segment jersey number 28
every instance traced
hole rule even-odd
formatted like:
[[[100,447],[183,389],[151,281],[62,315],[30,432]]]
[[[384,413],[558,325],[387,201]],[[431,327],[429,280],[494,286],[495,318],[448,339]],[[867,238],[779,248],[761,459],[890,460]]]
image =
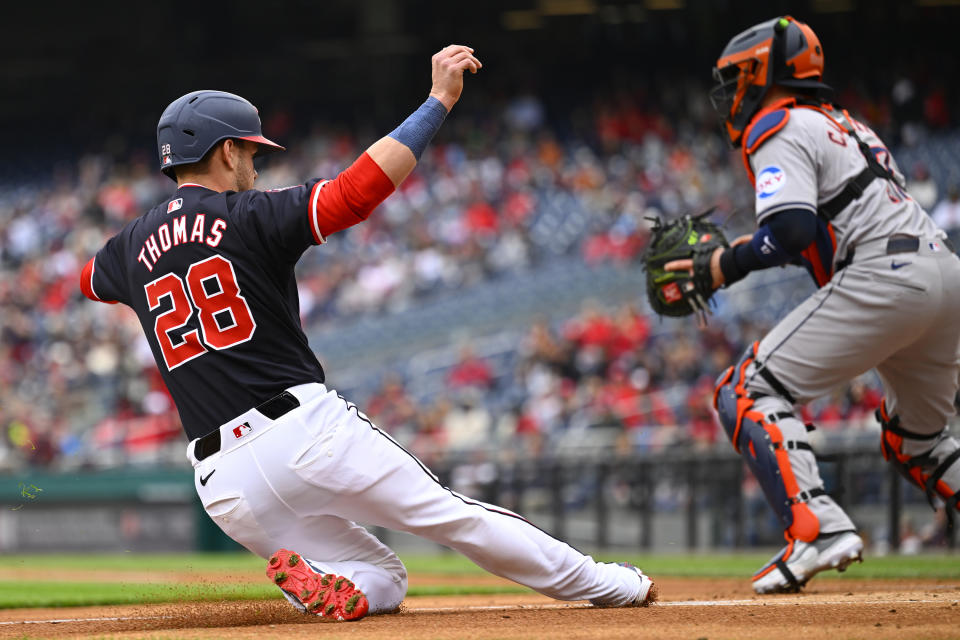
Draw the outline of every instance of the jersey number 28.
[[[240,293],[232,263],[221,256],[216,255],[190,265],[185,279],[170,272],[144,286],[150,311],[159,308],[162,297],[169,297],[172,308],[158,315],[155,320],[154,331],[168,371],[207,352],[207,347],[217,350],[226,349],[249,340],[253,335],[256,325],[246,300]],[[169,333],[188,325],[195,308],[198,314],[201,328],[185,332],[176,344]]]

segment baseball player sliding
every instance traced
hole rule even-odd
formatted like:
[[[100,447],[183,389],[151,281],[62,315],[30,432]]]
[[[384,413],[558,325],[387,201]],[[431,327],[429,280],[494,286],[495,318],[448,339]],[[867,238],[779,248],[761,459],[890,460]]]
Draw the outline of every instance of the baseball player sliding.
[[[884,458],[926,492],[931,505],[942,502],[954,510],[960,497],[960,444],[946,430],[958,384],[960,329],[960,261],[925,211],[904,191],[903,178],[888,149],[871,129],[831,102],[829,88],[821,82],[824,60],[820,42],[809,26],[787,15],[758,24],[731,39],[717,62],[711,100],[734,147],[740,147],[747,174],[755,187],[758,230],[712,252],[708,265],[714,288],[733,284],[752,271],[793,262],[805,265],[820,288],[719,377],[714,406],[735,448],[743,455],[784,527],[787,546],[752,578],[757,593],[796,591],[820,570],[843,569],[861,557],[863,544],[850,517],[825,493],[805,426],[795,414],[793,405],[811,400],[874,367],[883,381],[886,397],[879,411]],[[693,269],[692,260],[669,262],[666,269]]]
[[[111,238],[81,272],[81,289],[92,300],[129,305],[136,311],[190,441],[186,452],[195,469],[196,489],[207,513],[229,536],[268,561],[267,574],[296,608],[334,620],[355,620],[367,614],[395,611],[405,597],[408,576],[399,557],[357,522],[410,532],[460,551],[483,568],[558,599],[591,601],[606,606],[642,605],[656,598],[651,579],[630,565],[598,563],[507,510],[470,499],[445,488],[423,464],[372,423],[355,405],[324,385],[325,375],[300,326],[294,265],[306,249],[334,233],[363,221],[408,175],[462,92],[464,70],[476,73],[482,66],[470,47],[451,44],[432,57],[432,88],[426,101],[396,129],[370,146],[352,165],[332,180],[311,179],[302,185],[271,191],[255,191],[254,156],[284,149],[263,136],[257,110],[242,97],[218,91],[193,91],[170,104],[159,120],[157,140],[162,171],[177,182],[177,192]]]

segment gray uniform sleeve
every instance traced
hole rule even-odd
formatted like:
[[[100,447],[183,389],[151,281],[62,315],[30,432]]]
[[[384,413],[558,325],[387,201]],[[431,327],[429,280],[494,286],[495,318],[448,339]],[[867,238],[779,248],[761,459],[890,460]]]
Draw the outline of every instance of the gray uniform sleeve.
[[[796,123],[791,122],[782,130],[765,142],[750,157],[751,166],[755,173],[755,206],[758,224],[762,224],[766,218],[775,213],[790,209],[802,209],[816,213],[818,197],[817,168],[816,159],[810,145],[804,143],[804,137]]]

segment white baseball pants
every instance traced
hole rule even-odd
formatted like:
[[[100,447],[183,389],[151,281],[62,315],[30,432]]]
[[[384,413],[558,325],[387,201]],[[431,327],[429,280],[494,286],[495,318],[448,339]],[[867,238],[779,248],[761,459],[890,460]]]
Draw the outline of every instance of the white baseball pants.
[[[221,451],[198,461],[194,454],[195,440],[188,445],[187,454],[195,469],[195,487],[206,511],[227,535],[264,559],[281,547],[296,551],[322,571],[342,575],[355,582],[370,600],[370,613],[394,611],[401,603],[407,590],[407,571],[396,554],[356,522],[409,532],[461,552],[484,569],[560,600],[587,600],[612,605],[624,605],[637,600],[643,583],[634,571],[614,564],[599,563],[505,509],[470,499],[445,488],[421,462],[373,424],[358,408],[321,384],[314,383],[288,388],[301,405],[273,421],[253,409],[221,426]]]

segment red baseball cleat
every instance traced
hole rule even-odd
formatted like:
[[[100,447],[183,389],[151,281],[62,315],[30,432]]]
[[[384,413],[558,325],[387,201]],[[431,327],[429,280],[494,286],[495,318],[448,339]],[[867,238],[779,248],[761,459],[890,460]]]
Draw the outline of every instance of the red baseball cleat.
[[[322,574],[317,572],[297,553],[281,548],[269,558],[266,574],[283,592],[285,597],[301,611],[335,621],[348,621],[357,620],[365,616],[369,608],[368,600],[361,590],[352,582],[345,578],[334,574]]]

